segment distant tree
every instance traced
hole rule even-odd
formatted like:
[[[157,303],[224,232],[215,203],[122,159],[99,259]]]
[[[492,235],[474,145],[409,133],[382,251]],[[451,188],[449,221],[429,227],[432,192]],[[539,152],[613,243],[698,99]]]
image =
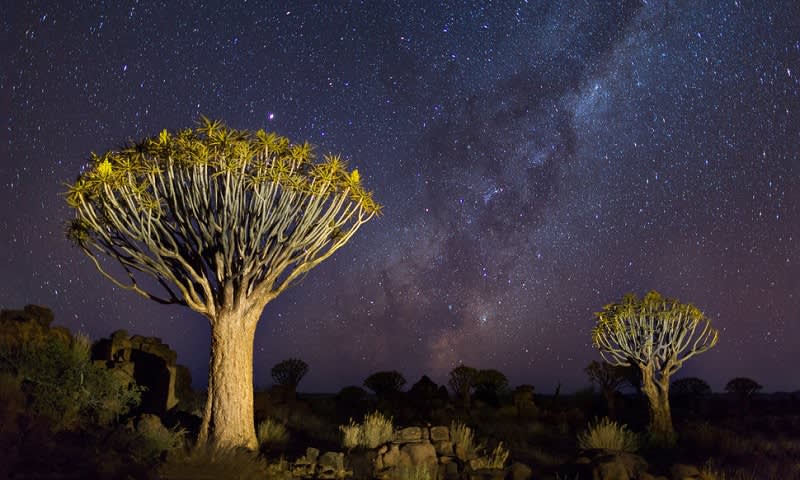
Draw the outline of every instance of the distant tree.
[[[461,400],[465,410],[469,410],[471,395],[476,385],[478,374],[478,370],[474,368],[466,366],[462,364],[450,371],[448,384],[453,391]]]
[[[508,388],[508,381],[506,376],[497,370],[493,369],[487,369],[478,371],[475,389],[475,397],[487,402],[495,406],[499,404],[499,395]]]
[[[206,317],[212,327],[207,400],[197,443],[256,449],[258,445],[254,422],[253,379],[253,346],[256,327],[266,305],[348,242],[362,225],[380,213],[380,207],[362,185],[358,170],[348,171],[338,156],[326,156],[324,161],[316,164],[310,144],[291,144],[288,139],[271,133],[242,131],[203,118],[200,127],[171,134],[165,130],[158,136],[92,158],[88,167],[70,187],[65,199],[76,214],[66,233],[84,252],[102,274],[119,287],[161,303],[184,305]],[[119,263],[118,275],[108,269],[104,256]],[[140,277],[150,277],[150,281],[140,283]]]
[[[438,393],[438,385],[430,379],[427,375],[423,375],[420,380],[413,384],[408,393],[412,399],[425,403],[429,402],[436,398]]]
[[[669,402],[669,384],[671,376],[690,358],[711,348],[718,342],[718,332],[700,310],[690,304],[682,304],[676,300],[663,297],[658,292],[650,291],[641,300],[632,294],[626,295],[620,303],[606,305],[602,311],[596,314],[597,324],[592,333],[593,343],[607,362],[614,365],[627,366],[635,364],[642,373],[642,387],[650,405],[650,431],[655,441],[673,444],[675,438]]]
[[[726,392],[737,394],[740,398],[747,398],[751,396],[762,389],[763,387],[755,381],[746,377],[737,377],[730,380],[725,387]]]
[[[599,387],[606,402],[609,418],[615,418],[616,414],[616,395],[620,387],[627,383],[625,367],[622,367],[604,362],[593,361],[584,369],[591,381]]]
[[[276,384],[281,386],[283,390],[287,400],[291,400],[295,398],[296,394],[296,389],[302,379],[308,371],[308,366],[302,359],[292,358],[283,361],[275,365],[271,370],[271,374],[272,378]]]
[[[372,391],[379,397],[384,398],[388,398],[400,392],[406,381],[402,374],[396,371],[380,371],[371,375],[364,380],[364,386]]]
[[[670,393],[675,396],[694,397],[711,394],[711,387],[702,379],[695,377],[685,377],[671,382]]]

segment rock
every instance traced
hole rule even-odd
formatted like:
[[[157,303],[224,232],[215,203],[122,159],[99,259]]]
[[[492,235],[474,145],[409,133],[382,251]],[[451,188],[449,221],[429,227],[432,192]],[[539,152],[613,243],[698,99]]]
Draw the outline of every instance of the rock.
[[[69,342],[72,337],[67,329],[60,327],[49,328],[54,318],[52,311],[48,308],[35,305],[27,305],[21,310],[0,310],[0,348],[7,350],[16,348],[30,343],[39,344],[51,338],[55,338]]]
[[[398,430],[394,435],[394,442],[399,443],[421,442],[423,439],[427,440],[427,435],[423,436],[423,428],[419,427],[408,427]],[[426,434],[428,429],[424,429]]]
[[[402,454],[406,454],[410,458],[411,466],[415,466],[426,465],[432,468],[436,467],[437,461],[436,450],[430,442],[421,442],[419,443],[411,443],[403,445],[400,450]]]
[[[448,456],[452,456],[454,453],[452,442],[448,441],[437,441],[433,443],[433,444],[436,451],[438,455]]]
[[[445,426],[435,426],[430,428],[430,438],[431,442],[450,441],[449,428]]]
[[[670,469],[670,473],[672,480],[691,480],[698,479],[702,478],[702,475],[698,468],[693,465],[687,464],[674,464]]]
[[[400,456],[400,450],[398,444],[392,444],[389,449],[382,457],[382,462],[385,467],[393,467],[399,464]]]
[[[120,368],[126,371],[132,370],[136,383],[146,388],[142,395],[142,399],[139,411],[162,415],[184,400],[188,401],[192,394],[191,385],[191,376],[186,368],[177,364],[177,353],[157,337],[129,336],[125,330],[117,330],[111,334],[109,338],[102,339],[95,343],[92,349],[92,359],[96,361],[104,361],[109,368]]]
[[[584,471],[584,476],[589,476],[595,480],[629,480],[636,479],[641,473],[646,471],[648,466],[647,462],[643,458],[631,453],[598,449],[600,450],[588,450],[574,462]]]
[[[317,461],[317,478],[322,479],[329,479],[340,478],[344,476],[344,457],[343,453],[337,452],[325,452]]]
[[[532,469],[528,466],[522,463],[514,462],[508,467],[506,475],[506,480],[530,480],[532,476]]]

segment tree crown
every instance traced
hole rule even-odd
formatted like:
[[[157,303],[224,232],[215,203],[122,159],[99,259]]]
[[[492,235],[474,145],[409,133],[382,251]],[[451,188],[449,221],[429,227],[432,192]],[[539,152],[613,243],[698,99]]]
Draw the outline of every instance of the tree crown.
[[[641,366],[651,366],[656,370],[668,376],[675,372],[685,360],[714,346],[718,339],[718,332],[700,310],[692,304],[683,304],[674,299],[667,298],[655,291],[650,291],[641,300],[634,294],[625,295],[620,303],[607,304],[601,312],[596,313],[597,323],[592,332],[593,343],[606,361],[614,365],[628,366],[633,363]]]
[[[249,303],[261,307],[348,241],[362,223],[381,213],[381,208],[362,185],[358,170],[348,171],[341,157],[327,154],[318,164],[310,143],[292,144],[287,138],[263,131],[236,130],[203,117],[199,127],[172,133],[165,130],[156,136],[101,155],[92,155],[87,169],[67,188],[66,201],[77,212],[66,233],[94,262],[96,267],[115,284],[162,303],[181,303],[213,319],[221,306],[232,306],[247,298]],[[118,261],[126,273],[124,282],[107,272],[98,259],[101,254]],[[136,283],[135,271],[154,277],[166,293],[158,295]]]

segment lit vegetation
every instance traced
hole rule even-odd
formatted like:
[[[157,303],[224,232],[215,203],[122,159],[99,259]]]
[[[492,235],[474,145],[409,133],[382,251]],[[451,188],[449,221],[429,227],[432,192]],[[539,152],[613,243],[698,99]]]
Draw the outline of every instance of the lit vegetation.
[[[347,425],[340,425],[339,429],[342,434],[342,444],[344,448],[350,449],[360,446],[368,448],[375,448],[392,440],[394,431],[393,421],[391,417],[387,417],[377,411],[367,414],[364,418],[363,422],[357,423],[351,419]]]
[[[161,303],[184,305],[205,316],[211,324],[211,355],[207,398],[199,440],[221,445],[257,447],[254,422],[252,366],[254,333],[264,307],[302,276],[347,243],[359,227],[380,213],[381,207],[363,186],[358,170],[348,171],[341,157],[330,155],[317,163],[310,143],[293,144],[286,138],[261,130],[254,132],[229,128],[220,122],[203,118],[199,127],[173,133],[163,130],[158,136],[127,145],[120,150],[92,156],[88,167],[69,188],[65,198],[76,214],[66,233],[113,284]],[[119,268],[112,271],[102,257],[115,260]],[[139,274],[152,279],[140,284]]]
[[[638,450],[639,446],[639,440],[638,435],[628,430],[625,425],[621,425],[605,417],[594,423],[590,423],[588,429],[578,435],[578,443],[580,448],[585,449],[604,449],[617,451],[634,452]]]
[[[272,418],[268,418],[260,422],[257,427],[257,437],[260,445],[273,446],[285,444],[289,438],[289,434],[285,426],[280,422]]]
[[[675,439],[669,401],[669,391],[670,377],[679,370],[686,360],[713,347],[718,341],[718,332],[700,310],[691,304],[682,304],[676,300],[663,297],[657,292],[651,291],[641,299],[632,294],[626,295],[621,302],[607,305],[596,315],[597,323],[592,332],[593,343],[607,362],[613,365],[624,366],[636,365],[642,376],[642,388],[650,404],[650,428],[651,438],[655,443],[672,444]]]

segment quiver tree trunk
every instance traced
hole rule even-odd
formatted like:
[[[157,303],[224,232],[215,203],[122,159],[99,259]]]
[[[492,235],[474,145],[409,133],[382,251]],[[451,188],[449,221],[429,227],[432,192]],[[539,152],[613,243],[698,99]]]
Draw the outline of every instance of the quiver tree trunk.
[[[648,400],[649,404],[650,431],[651,437],[655,442],[668,445],[674,442],[675,436],[671,415],[669,399],[669,377],[664,377],[656,381],[651,368],[642,368],[643,378],[642,389]]]
[[[198,440],[199,444],[209,443],[215,446],[244,446],[255,450],[258,446],[254,422],[253,379],[253,358],[254,336],[261,309],[242,309],[236,310],[225,310],[211,322],[211,352],[209,366],[208,393],[203,420]]]

